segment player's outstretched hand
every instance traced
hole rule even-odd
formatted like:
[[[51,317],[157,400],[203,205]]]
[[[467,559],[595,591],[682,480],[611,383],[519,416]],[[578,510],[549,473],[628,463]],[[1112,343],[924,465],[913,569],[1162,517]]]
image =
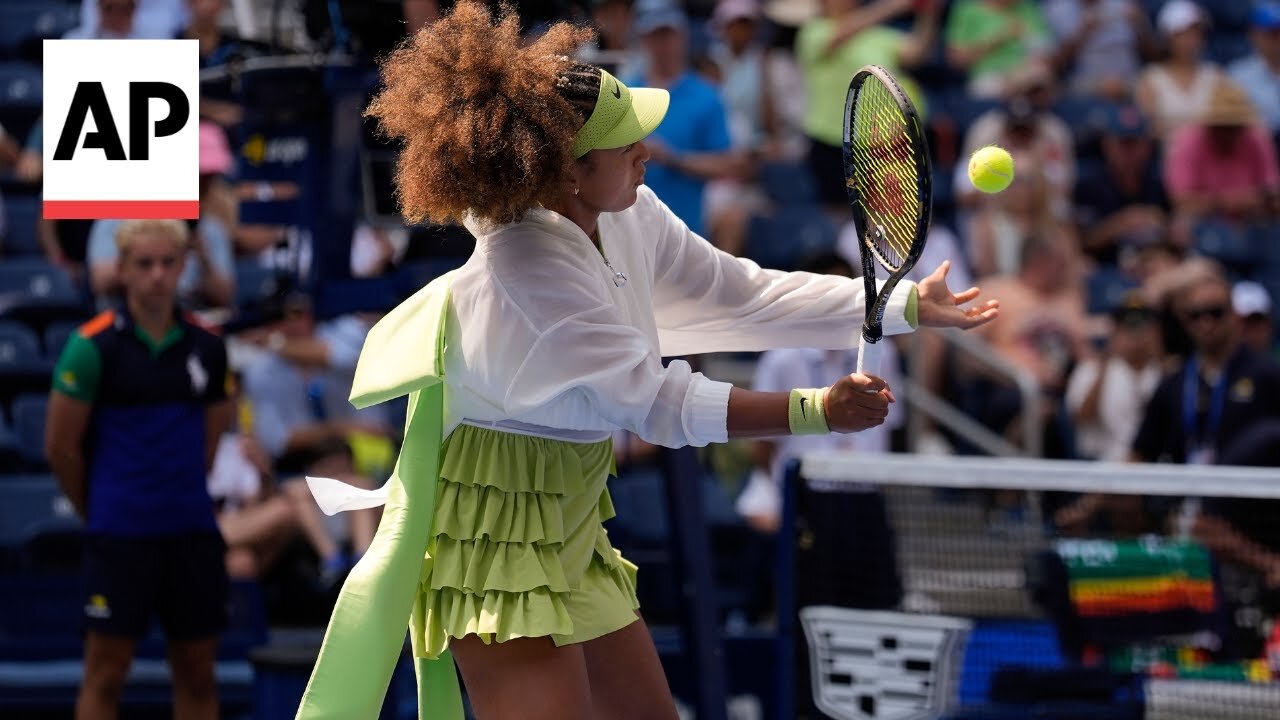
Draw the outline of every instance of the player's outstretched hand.
[[[945,280],[950,268],[950,261],[944,261],[935,271],[918,283],[918,325],[926,327],[951,327],[970,329],[994,320],[999,314],[999,301],[994,299],[966,308],[960,307],[975,300],[981,295],[979,287],[973,287],[958,293],[952,293]]]
[[[886,420],[889,404],[896,401],[884,380],[878,377],[854,373],[841,378],[829,389],[824,400],[824,410],[829,429],[834,432],[847,433],[860,431],[881,425]]]

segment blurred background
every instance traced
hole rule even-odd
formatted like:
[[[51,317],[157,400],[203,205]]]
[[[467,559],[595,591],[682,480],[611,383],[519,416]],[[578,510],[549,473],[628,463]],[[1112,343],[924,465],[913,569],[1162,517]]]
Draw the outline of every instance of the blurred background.
[[[623,432],[616,436],[614,544],[641,566],[641,601],[684,707],[707,713],[689,618],[710,622],[725,641],[729,716],[779,717],[776,671],[793,663],[776,650],[780,586],[851,608],[903,609],[911,594],[895,500],[861,489],[792,525],[783,512],[786,462],[807,450],[840,450],[853,465],[877,454],[1102,462],[1188,462],[1176,409],[1183,387],[1165,380],[1201,351],[1248,356],[1230,371],[1230,437],[1214,437],[1220,460],[1275,467],[1280,403],[1273,304],[1280,299],[1280,3],[1222,0],[544,0],[515,3],[530,38],[558,19],[593,25],[599,36],[582,54],[630,84],[670,88],[673,108],[652,139],[647,184],[690,226],[724,251],[771,267],[853,275],[859,266],[840,165],[841,113],[850,76],[865,63],[882,64],[900,77],[923,114],[933,162],[933,225],[917,279],[949,259],[953,289],[977,284],[1003,304],[999,321],[970,334],[921,332],[897,342],[885,375],[902,400],[883,429],[846,438],[725,444],[677,459]],[[338,586],[369,540],[372,523],[319,517],[298,476],[320,473],[372,486],[387,478],[402,432],[404,404],[355,412],[346,401],[363,336],[384,311],[468,257],[474,242],[462,228],[403,224],[392,187],[397,151],[361,113],[378,84],[376,59],[450,7],[444,0],[0,0],[0,552],[0,707],[8,717],[67,716],[79,679],[79,527],[43,456],[44,417],[53,366],[74,329],[120,299],[114,235],[118,222],[41,220],[41,40],[52,38],[197,38],[201,52],[201,214],[180,292],[182,305],[221,330],[229,351],[238,418],[210,478],[234,582],[231,625],[218,660],[219,691],[226,717],[290,718]],[[1239,682],[1280,677],[1280,634],[1267,645],[1280,604],[1280,516],[1264,496],[1246,507],[1249,560],[1184,524],[1181,538],[1207,551],[1218,610],[1231,615],[1237,643],[1191,643],[1200,664],[1261,662]],[[1102,502],[1098,491],[1035,496],[1039,537],[1115,541],[1169,533],[1185,502]],[[984,671],[1036,657],[1057,668],[1097,667],[1097,658],[1026,575],[1010,589],[1028,602],[993,610],[915,604],[915,611],[1019,618],[1018,641],[984,655]],[[854,355],[797,349],[694,358],[705,374],[762,390],[809,386],[854,368]],[[987,534],[1020,522],[1030,493],[1007,488],[901,497],[930,517],[957,502],[977,519],[962,531]],[[1043,685],[1092,689],[1055,705],[988,681],[965,686],[964,706],[1023,707],[1012,713],[952,717],[1060,717],[1101,691],[1095,676]],[[142,644],[125,692],[126,718],[168,712],[163,649],[158,634]],[[1009,148],[1018,166],[1014,185],[997,196],[976,192],[965,174],[968,154],[989,143]],[[397,674],[386,716],[412,717],[412,674]],[[686,585],[699,567],[715,602],[695,612]],[[866,529],[854,542],[820,541],[853,517]],[[1112,696],[1078,717],[1104,717],[1099,707],[1132,709]],[[1237,708],[1220,717],[1280,717],[1280,703],[1253,716]],[[1219,561],[1253,580],[1227,584]],[[1231,454],[1226,446],[1245,434],[1255,444]],[[678,514],[692,487],[700,511]],[[857,717],[915,717],[863,708]],[[800,700],[791,716],[822,716]],[[778,577],[793,559],[806,572]]]

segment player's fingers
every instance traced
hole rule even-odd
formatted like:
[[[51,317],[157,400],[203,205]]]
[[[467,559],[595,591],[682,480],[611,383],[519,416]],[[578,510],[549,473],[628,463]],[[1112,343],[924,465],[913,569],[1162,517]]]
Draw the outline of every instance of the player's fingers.
[[[999,314],[999,304],[997,300],[992,300],[980,306],[966,310],[967,324],[970,328],[977,327],[993,320],[997,318]]]
[[[955,304],[960,305],[971,301],[975,299],[979,296],[981,291],[978,287],[972,287],[964,291],[953,294],[953,297]]]
[[[854,372],[850,374],[848,377],[855,390],[868,394],[877,393],[881,390],[887,388],[887,384],[883,379],[876,376],[866,375]]]

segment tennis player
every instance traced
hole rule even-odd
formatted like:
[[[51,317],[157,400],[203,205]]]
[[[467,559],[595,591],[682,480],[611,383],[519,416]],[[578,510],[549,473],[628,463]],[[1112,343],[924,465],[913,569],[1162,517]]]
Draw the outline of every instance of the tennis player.
[[[670,99],[665,89],[628,88],[604,70],[569,59],[591,36],[585,29],[560,22],[533,43],[523,43],[511,8],[494,17],[483,5],[466,0],[397,50],[383,65],[385,85],[368,112],[404,144],[397,179],[404,215],[411,221],[464,222],[477,239],[476,251],[462,268],[432,283],[379,322],[365,342],[352,393],[358,406],[409,393],[408,429],[396,473],[378,495],[312,478],[317,500],[329,511],[387,503],[374,545],[346,582],[298,717],[375,717],[409,624],[425,717],[461,717],[453,655],[477,718],[494,719],[677,718],[675,706],[649,632],[637,613],[636,568],[611,547],[602,523],[614,514],[605,482],[613,471],[610,431],[625,428],[652,443],[673,447],[800,432],[855,432],[881,424],[894,397],[881,379],[854,374],[832,379],[828,388],[759,394],[716,382],[665,356],[789,347],[847,348],[857,345],[863,314],[862,283],[847,278],[767,270],[719,251],[691,231],[643,185],[648,150],[642,141],[662,121]],[[888,305],[886,335],[926,326],[971,328],[997,317],[995,300],[962,309],[980,295],[977,288],[951,293],[945,263],[918,285],[902,283]]]

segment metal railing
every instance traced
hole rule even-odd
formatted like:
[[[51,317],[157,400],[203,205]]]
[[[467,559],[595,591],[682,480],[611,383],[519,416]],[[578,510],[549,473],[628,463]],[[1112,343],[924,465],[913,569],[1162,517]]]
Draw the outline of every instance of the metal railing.
[[[909,341],[912,346],[909,356],[909,375],[905,382],[905,397],[912,410],[908,426],[908,442],[912,451],[917,451],[929,420],[951,431],[989,455],[1004,457],[1017,456],[1040,457],[1043,449],[1042,418],[1043,404],[1038,382],[1034,376],[1003,358],[980,336],[958,330],[929,331],[946,344],[970,359],[975,360],[997,376],[1010,382],[1017,388],[1021,399],[1019,422],[1020,446],[1014,444],[986,427],[930,390],[921,379],[924,372],[925,350],[919,334],[913,334]]]

